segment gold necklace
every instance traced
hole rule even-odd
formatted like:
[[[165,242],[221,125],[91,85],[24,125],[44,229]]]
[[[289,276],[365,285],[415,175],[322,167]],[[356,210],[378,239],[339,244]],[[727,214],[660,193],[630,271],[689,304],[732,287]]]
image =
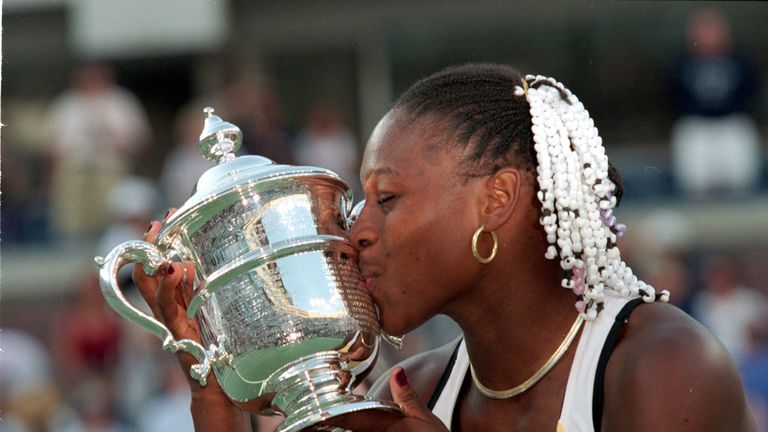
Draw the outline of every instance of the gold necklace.
[[[469,363],[472,380],[479,391],[486,397],[497,399],[505,399],[513,397],[522,393],[529,389],[549,372],[565,353],[573,341],[581,325],[584,321],[583,317],[579,315],[561,344],[553,354],[542,367],[523,383],[515,387],[504,390],[493,390],[486,387],[478,380],[471,362]]]

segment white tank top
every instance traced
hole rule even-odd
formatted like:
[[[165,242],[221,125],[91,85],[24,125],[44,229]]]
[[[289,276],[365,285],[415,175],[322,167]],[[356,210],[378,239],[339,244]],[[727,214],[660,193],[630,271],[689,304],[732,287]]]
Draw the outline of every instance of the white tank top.
[[[634,307],[643,302],[639,299],[631,300],[606,294],[604,308],[595,321],[586,321],[577,348],[567,383],[561,412],[556,432],[593,432],[599,429],[602,416],[604,369],[610,354],[618,341],[620,331]],[[468,370],[469,360],[463,338],[454,353],[429,403],[431,410],[451,430],[455,404]]]

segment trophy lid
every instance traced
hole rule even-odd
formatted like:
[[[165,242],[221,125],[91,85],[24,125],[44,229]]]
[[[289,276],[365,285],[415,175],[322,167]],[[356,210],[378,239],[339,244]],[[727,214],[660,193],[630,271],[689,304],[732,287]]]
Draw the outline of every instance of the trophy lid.
[[[242,141],[242,131],[233,124],[222,120],[219,116],[213,114],[213,108],[207,107],[203,110],[206,115],[204,127],[199,140],[199,149],[202,156],[219,164],[207,170],[198,180],[192,196],[169,218],[159,234],[161,238],[180,226],[194,229],[212,217],[234,197],[258,187],[265,187],[264,183],[292,178],[307,177],[317,178],[337,185],[351,194],[349,186],[339,175],[332,171],[318,167],[286,165],[278,164],[265,157],[253,155],[235,156]]]

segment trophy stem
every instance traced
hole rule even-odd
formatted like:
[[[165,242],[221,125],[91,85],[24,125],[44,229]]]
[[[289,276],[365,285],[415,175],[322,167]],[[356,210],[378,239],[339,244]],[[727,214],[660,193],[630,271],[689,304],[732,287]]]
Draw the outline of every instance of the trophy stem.
[[[350,388],[353,378],[351,373],[345,369],[339,353],[334,351],[325,351],[301,358],[285,366],[274,374],[267,385],[276,393],[272,402],[274,409],[286,415],[286,419],[274,430],[278,432],[293,432],[301,430],[319,422],[341,415],[361,410],[376,409],[401,412],[399,406],[392,402],[374,400],[351,393]]]

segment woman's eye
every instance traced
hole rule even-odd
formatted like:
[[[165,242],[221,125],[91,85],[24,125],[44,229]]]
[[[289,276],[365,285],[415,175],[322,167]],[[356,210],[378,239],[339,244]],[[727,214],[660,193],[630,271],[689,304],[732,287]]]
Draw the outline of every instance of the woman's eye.
[[[377,201],[378,204],[381,205],[391,201],[395,198],[395,196],[391,194],[383,194],[385,195],[381,195]]]

